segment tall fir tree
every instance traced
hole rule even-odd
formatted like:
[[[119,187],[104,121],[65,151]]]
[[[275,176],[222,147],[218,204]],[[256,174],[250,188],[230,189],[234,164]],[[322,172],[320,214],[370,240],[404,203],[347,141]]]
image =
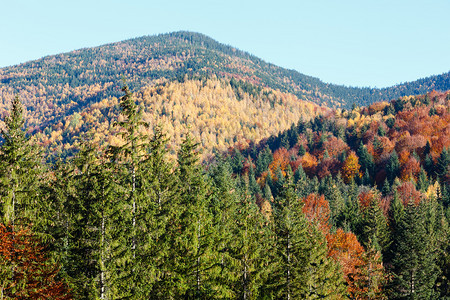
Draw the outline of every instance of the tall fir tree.
[[[149,136],[141,132],[141,128],[149,127],[147,123],[142,120],[142,110],[135,102],[134,96],[125,83],[122,90],[125,94],[120,99],[119,103],[121,110],[120,116],[114,125],[119,127],[119,134],[123,140],[123,144],[118,146],[109,146],[108,152],[113,163],[114,173],[121,185],[118,191],[120,202],[116,203],[115,208],[117,212],[113,213],[114,222],[121,225],[116,228],[116,232],[112,233],[114,241],[112,248],[113,261],[117,264],[111,274],[112,285],[117,296],[138,299],[148,296],[154,279],[154,268],[150,265],[144,266],[147,248],[147,224],[154,221],[154,206],[151,202],[145,184],[148,174],[146,165],[149,161]]]
[[[212,235],[212,215],[208,209],[209,201],[208,187],[199,160],[199,155],[197,151],[198,144],[193,141],[189,132],[182,143],[178,154],[176,171],[177,179],[176,185],[177,195],[171,203],[171,208],[168,216],[166,231],[163,242],[170,250],[164,260],[162,267],[167,271],[166,276],[161,283],[165,297],[172,297],[176,298],[185,297],[195,299],[207,299],[211,297],[212,289],[209,274],[215,262],[212,255],[214,239]]]
[[[405,214],[399,226],[399,231],[396,237],[396,251],[392,263],[393,282],[390,296],[396,299],[435,299],[437,295],[433,287],[437,277],[437,268],[435,260],[435,254],[431,247],[433,244],[433,236],[428,235],[425,226],[425,221],[423,217],[423,211],[421,206],[416,206],[410,202],[405,209]]]
[[[32,145],[30,139],[26,136],[25,121],[23,115],[23,107],[17,94],[13,100],[9,115],[5,119],[5,128],[1,130],[1,137],[3,140],[0,150],[0,219],[3,223],[12,225],[19,224],[26,225],[30,223],[38,221],[37,216],[40,204],[38,194],[38,188],[43,165],[36,147]]]
[[[270,270],[270,265],[267,251],[270,240],[267,235],[265,225],[266,221],[265,217],[261,214],[258,207],[248,191],[248,184],[244,184],[240,190],[241,198],[236,208],[236,212],[235,225],[232,234],[233,238],[230,242],[227,250],[229,257],[228,269],[229,283],[233,292],[232,299],[259,299],[262,297],[261,290]],[[244,179],[244,182],[248,181]]]

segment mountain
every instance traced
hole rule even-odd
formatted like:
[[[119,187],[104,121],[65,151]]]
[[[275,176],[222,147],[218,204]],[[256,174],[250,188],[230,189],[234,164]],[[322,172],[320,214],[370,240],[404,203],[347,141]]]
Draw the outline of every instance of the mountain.
[[[77,123],[81,115],[88,115],[98,107],[105,109],[116,103],[121,94],[122,77],[126,78],[127,82],[131,89],[142,94],[144,90],[155,88],[161,92],[169,85],[179,82],[177,89],[184,89],[183,84],[192,81],[207,83],[208,79],[234,90],[234,100],[239,101],[241,97],[268,100],[267,94],[277,94],[278,103],[282,103],[284,98],[303,100],[330,107],[349,107],[354,103],[362,105],[382,100],[389,100],[405,95],[422,94],[431,90],[450,90],[450,73],[431,77],[385,89],[353,88],[325,83],[316,78],[275,66],[247,53],[219,43],[204,35],[190,32],[176,32],[162,35],[142,37],[92,48],[88,48],[46,57],[18,65],[0,69],[0,114],[4,116],[14,94],[18,93],[27,110],[27,123],[30,133],[43,132],[51,139],[64,140],[66,136],[61,132],[67,122]],[[93,118],[96,122],[103,120],[113,121],[109,116],[110,112],[101,111],[100,115]],[[190,101],[186,94],[183,101]],[[271,130],[281,130],[284,128],[276,127]],[[293,118],[285,122],[295,122]]]
[[[122,76],[126,77],[133,88],[139,88],[164,78],[168,80],[178,79],[182,80],[186,77],[197,77],[215,75],[220,77],[241,79],[254,84],[292,93],[300,98],[331,106],[349,106],[353,103],[364,105],[383,100],[388,100],[407,95],[423,94],[432,90],[444,91],[450,89],[450,72],[383,89],[369,88],[354,88],[324,83],[320,79],[305,75],[293,70],[285,69],[266,62],[250,54],[220,43],[202,34],[189,32],[176,32],[154,36],[146,36],[92,48],[87,48],[48,57],[18,65],[0,69],[0,80],[3,90],[5,85],[17,91],[42,85],[49,88],[48,96],[63,96],[57,101],[64,102],[66,98],[76,102],[82,100],[89,101],[117,94],[117,85]],[[61,94],[61,88],[55,88],[67,85],[72,89],[97,86],[85,99],[81,99],[77,93]]]

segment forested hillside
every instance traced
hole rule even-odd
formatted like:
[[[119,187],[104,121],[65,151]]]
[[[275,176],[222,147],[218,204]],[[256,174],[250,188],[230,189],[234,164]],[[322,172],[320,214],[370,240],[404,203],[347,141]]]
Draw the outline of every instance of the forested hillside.
[[[262,88],[240,81],[232,80],[228,81],[215,78],[203,79],[169,82],[155,86],[144,87],[134,98],[143,114],[143,120],[148,126],[139,129],[151,135],[156,126],[161,125],[171,138],[169,145],[174,156],[176,149],[181,143],[183,133],[189,128],[191,133],[200,143],[204,158],[212,154],[213,150],[223,151],[238,144],[247,145],[249,140],[255,142],[289,128],[291,124],[301,118],[308,119],[330,110],[309,102],[299,100],[296,96],[267,88]],[[40,125],[32,126],[31,124],[45,124],[45,118],[35,119],[35,111],[26,111],[29,127],[28,133],[33,134],[37,142],[53,155],[65,157],[73,155],[79,145],[79,139],[89,134],[94,141],[104,145],[118,145],[124,141],[116,133],[115,121],[119,110],[118,98],[112,97],[90,105],[80,111],[66,111],[57,123],[48,126]]]
[[[347,285],[347,290],[352,299],[377,299],[386,297],[390,299],[445,299],[450,296],[449,283],[450,262],[449,258],[450,180],[450,92],[442,93],[433,92],[422,96],[400,98],[390,103],[384,102],[376,103],[368,107],[356,107],[351,110],[338,110],[326,116],[320,116],[309,122],[301,121],[286,131],[249,148],[232,151],[228,159],[235,173],[248,179],[248,188],[263,211],[276,211],[276,205],[285,192],[285,187],[292,179],[297,197],[303,200],[303,210],[310,221],[315,222],[326,236],[329,256],[340,262]]]
[[[168,132],[154,120],[152,131],[147,131],[145,101],[149,102],[164,117],[169,118],[178,113],[176,100],[184,93],[197,93],[195,99],[208,98],[212,90],[235,96],[246,106],[236,109],[252,111],[253,92],[275,102],[290,97],[282,93],[236,88],[236,83],[217,80],[187,80],[184,90],[179,90],[180,83],[171,83],[133,94],[126,85],[116,107],[110,111],[114,129],[110,136],[118,143],[106,143],[93,135],[81,138],[72,157],[46,165],[43,148],[27,132],[20,97],[15,98],[5,118],[0,155],[0,265],[0,291],[2,296],[11,299],[35,298],[62,299],[319,299],[433,299],[449,297],[449,264],[450,102],[450,92],[404,98],[351,109],[327,110],[310,120],[300,118],[287,130],[260,141],[242,143],[201,163],[199,140],[192,137],[192,127],[183,127],[180,146],[170,146]],[[208,105],[198,101],[203,110],[195,110],[194,99],[185,110],[208,114]]]
[[[4,114],[8,105],[8,99],[18,92],[29,113],[27,120],[30,130],[43,130],[58,123],[63,118],[76,112],[80,112],[105,99],[118,98],[120,94],[121,78],[126,77],[131,88],[136,91],[146,87],[175,80],[182,82],[187,79],[210,79],[214,76],[220,79],[242,81],[258,86],[296,95],[300,100],[306,100],[330,107],[351,107],[354,102],[360,105],[369,105],[377,101],[386,101],[407,95],[422,94],[433,90],[444,91],[450,89],[450,75],[447,73],[383,89],[345,87],[322,82],[318,79],[291,70],[283,69],[230,46],[221,44],[202,34],[187,32],[177,32],[155,36],[146,36],[116,43],[59,54],[18,65],[0,69],[0,113]]]

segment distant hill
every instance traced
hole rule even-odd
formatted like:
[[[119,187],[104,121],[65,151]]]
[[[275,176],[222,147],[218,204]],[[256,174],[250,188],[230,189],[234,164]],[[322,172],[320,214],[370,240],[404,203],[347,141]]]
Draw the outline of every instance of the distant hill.
[[[92,48],[81,49],[67,53],[50,56],[18,65],[0,69],[0,115],[4,115],[14,94],[18,92],[28,111],[27,124],[31,132],[49,132],[63,124],[74,115],[89,111],[104,100],[111,103],[121,95],[121,78],[125,77],[131,88],[137,92],[160,87],[176,82],[182,84],[191,80],[197,81],[218,80],[224,85],[229,85],[234,92],[236,101],[242,96],[268,100],[264,93],[284,93],[286,98],[289,93],[299,99],[330,107],[349,107],[353,104],[366,105],[377,101],[394,99],[406,95],[423,94],[432,90],[450,90],[450,73],[430,77],[384,89],[360,88],[353,88],[325,83],[316,78],[270,64],[250,54],[220,43],[204,35],[190,32],[173,33],[142,37]]]
[[[66,102],[95,101],[118,93],[117,85],[123,75],[135,89],[163,79],[170,80],[215,75],[219,77],[241,79],[253,84],[264,86],[295,94],[299,98],[330,106],[350,106],[354,103],[365,105],[378,101],[395,99],[402,96],[421,94],[434,90],[443,91],[450,89],[450,72],[383,89],[367,88],[354,88],[324,83],[320,79],[305,75],[293,70],[285,69],[266,62],[250,54],[220,43],[202,34],[189,32],[177,32],[153,36],[146,36],[92,48],[83,49],[47,57],[15,66],[0,69],[0,81],[2,85],[2,91],[7,87],[17,91],[43,86],[48,96],[56,97],[58,105]],[[92,91],[85,97],[79,92],[69,92],[73,89],[83,90],[90,87]],[[68,93],[63,91],[64,85],[68,85]]]

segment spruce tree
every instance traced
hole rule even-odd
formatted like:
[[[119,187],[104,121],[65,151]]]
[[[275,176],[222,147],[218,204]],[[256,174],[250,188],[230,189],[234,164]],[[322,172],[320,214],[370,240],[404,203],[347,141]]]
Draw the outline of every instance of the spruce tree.
[[[92,144],[84,144],[73,161],[72,173],[65,178],[67,198],[65,202],[67,221],[67,254],[69,263],[64,266],[76,293],[76,299],[90,299],[95,298],[106,299],[107,295],[113,296],[109,291],[110,284],[108,275],[111,268],[109,257],[112,229],[115,225],[111,222],[111,215],[115,204],[117,185],[112,175],[110,164],[106,161],[101,152],[97,152],[97,146]]]
[[[441,179],[443,181],[444,176],[448,173],[448,166],[450,166],[450,155],[449,151],[445,148],[444,148],[441,153],[437,160],[435,169],[437,177]]]
[[[109,146],[110,159],[113,163],[114,175],[121,184],[118,192],[120,201],[116,203],[115,208],[116,212],[112,214],[114,221],[119,225],[113,235],[112,253],[113,261],[116,265],[111,274],[117,297],[128,297],[139,299],[148,295],[154,280],[154,268],[151,264],[144,267],[148,247],[147,240],[148,229],[147,224],[154,221],[154,212],[155,206],[152,202],[145,184],[149,169],[146,165],[149,161],[149,137],[145,134],[141,133],[140,128],[149,126],[142,119],[142,111],[135,102],[133,94],[125,83],[122,90],[125,94],[120,98],[121,118],[113,124],[119,127],[119,133],[122,137],[124,144],[117,146]]]
[[[232,169],[228,162],[220,158],[218,163],[211,168],[209,173],[212,187],[212,192],[210,210],[213,218],[214,244],[213,250],[215,263],[215,267],[211,271],[210,275],[214,292],[215,298],[220,299],[230,299],[234,294],[234,283],[235,269],[234,260],[230,253],[235,240],[234,234],[237,232],[237,225],[236,221],[240,196],[236,183],[232,176]]]
[[[362,213],[362,219],[361,223],[362,227],[362,234],[359,238],[364,246],[369,250],[369,246],[374,246],[374,242],[380,247],[375,250],[386,252],[389,246],[390,242],[390,238],[388,225],[387,220],[382,211],[380,205],[379,197],[374,196],[368,207],[365,208]],[[369,241],[372,241],[372,245],[370,245]]]
[[[342,268],[339,263],[328,256],[328,251],[327,242],[321,231],[314,225],[310,223],[309,230],[309,241],[310,248],[308,261],[307,288],[305,292],[301,294],[300,299],[341,299],[346,295],[347,291],[345,284]]]
[[[275,297],[287,299],[294,299],[299,297],[305,290],[307,285],[308,259],[310,250],[308,247],[307,221],[302,212],[302,204],[295,193],[292,176],[289,176],[286,182],[280,191],[280,195],[276,199],[276,203],[274,211],[274,230],[276,238],[276,257],[275,268],[271,276],[275,282],[272,283]]]
[[[177,298],[186,297],[192,299],[209,299],[212,292],[212,285],[209,274],[214,263],[212,227],[212,215],[208,208],[210,200],[206,181],[200,164],[197,149],[198,144],[194,142],[188,133],[180,147],[177,160],[176,175],[177,181],[175,187],[178,193],[170,204],[171,208],[168,213],[166,231],[161,241],[166,245],[168,251],[162,261],[161,267],[165,272],[165,277],[161,279],[160,285],[164,295],[168,298],[172,297]]]
[[[32,145],[30,139],[26,136],[25,121],[23,117],[23,107],[17,94],[12,102],[11,111],[5,119],[5,128],[1,130],[1,139],[3,140],[0,150],[0,219],[3,223],[12,225],[19,224],[26,225],[36,221],[39,207],[38,189],[42,163],[39,159],[39,154],[36,147]]]
[[[365,174],[368,173],[369,177],[373,176],[375,170],[374,169],[375,166],[373,157],[368,151],[366,146],[361,142],[357,151],[357,154],[359,158],[359,162],[362,170],[366,170]]]
[[[405,210],[405,215],[400,225],[396,241],[397,245],[395,255],[392,262],[393,268],[392,297],[404,299],[435,299],[437,295],[434,290],[434,284],[437,277],[437,268],[435,260],[435,253],[432,248],[433,242],[433,237],[427,234],[424,221],[422,207],[416,207],[413,203],[409,203]]]
[[[421,167],[419,174],[416,186],[417,190],[421,191],[422,193],[426,192],[429,186],[429,181],[426,173],[424,169],[422,168]]]
[[[400,169],[400,165],[398,156],[395,150],[391,153],[391,155],[387,164],[386,169],[387,178],[390,184],[392,184],[393,183],[395,178],[399,176]]]
[[[230,242],[227,250],[229,257],[228,268],[227,272],[229,283],[233,292],[232,299],[258,299],[262,298],[262,289],[270,270],[271,264],[270,264],[267,250],[269,247],[270,239],[267,234],[265,226],[266,220],[260,212],[258,207],[248,191],[248,186],[245,186],[240,190],[241,198],[236,209],[235,226],[232,234],[233,238]]]

